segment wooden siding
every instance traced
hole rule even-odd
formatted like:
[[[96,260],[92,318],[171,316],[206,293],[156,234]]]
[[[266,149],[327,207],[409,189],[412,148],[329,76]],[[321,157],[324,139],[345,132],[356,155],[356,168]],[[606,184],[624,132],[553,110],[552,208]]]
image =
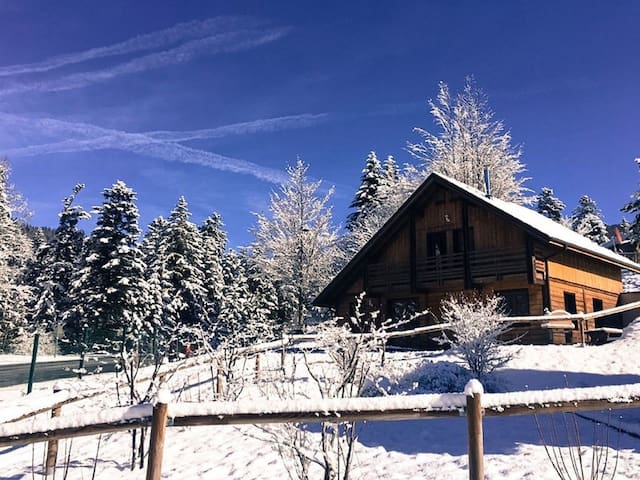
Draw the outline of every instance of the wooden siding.
[[[395,301],[416,300],[418,312],[427,309],[432,313],[415,322],[414,326],[432,324],[440,314],[440,301],[452,293],[470,291],[486,293],[514,290],[528,290],[529,315],[542,315],[546,306],[553,310],[564,310],[564,292],[571,293],[576,296],[576,311],[593,312],[593,299],[600,299],[604,309],[615,306],[622,288],[620,268],[589,256],[563,250],[524,229],[511,219],[485,206],[478,206],[459,192],[435,184],[428,196],[417,199],[405,213],[367,253],[357,267],[359,274],[335,301],[337,315],[348,316],[356,295],[365,290],[369,298],[367,310],[373,305],[378,306],[381,319],[389,316],[389,305]],[[510,336],[519,336],[522,343],[568,343],[580,341],[578,330],[561,326],[547,329],[524,324],[514,330]],[[434,249],[434,245],[446,247]]]
[[[617,267],[572,253],[566,252],[553,258],[548,261],[548,274],[551,310],[560,310],[565,309],[564,298],[564,292],[575,294],[577,311],[587,313],[593,311],[593,298],[602,300],[604,310],[616,306],[619,295],[622,291],[621,272]]]
[[[474,234],[475,248],[479,250],[485,249],[508,248],[526,248],[526,234],[511,223],[508,222],[494,213],[476,206],[469,207],[469,225],[474,228]]]

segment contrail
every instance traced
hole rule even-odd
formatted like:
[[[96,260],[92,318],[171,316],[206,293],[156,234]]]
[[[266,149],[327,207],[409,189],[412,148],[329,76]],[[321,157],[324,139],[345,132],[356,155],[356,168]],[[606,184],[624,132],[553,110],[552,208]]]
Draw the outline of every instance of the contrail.
[[[5,96],[33,91],[42,92],[53,92],[81,88],[96,83],[106,81],[118,76],[136,73],[169,65],[185,63],[200,55],[233,52],[255,47],[278,39],[287,33],[288,29],[275,29],[264,31],[254,31],[248,30],[223,33],[191,41],[167,50],[146,55],[118,65],[100,70],[76,73],[55,79],[29,83],[14,84],[0,89],[0,95]]]
[[[137,36],[115,44],[56,56],[38,62],[0,67],[0,76],[6,76],[44,72],[52,70],[68,65],[76,64],[91,60],[167,47],[173,44],[198,38],[210,36],[222,32],[258,27],[259,23],[253,19],[240,17],[223,16],[202,20],[180,23],[168,28]]]
[[[32,119],[11,114],[0,113],[0,120],[7,124],[21,128],[28,126],[39,130],[46,135],[80,135],[88,138],[70,139],[58,142],[9,149],[3,152],[8,157],[18,157],[109,149],[116,149],[170,161],[200,165],[220,170],[251,175],[259,179],[278,184],[285,182],[287,177],[285,172],[256,164],[248,161],[184,146],[173,142],[190,140],[198,138],[216,138],[224,136],[263,131],[273,131],[288,128],[301,128],[326,118],[327,114],[306,114],[245,122],[214,128],[183,132],[161,131],[142,133],[131,133],[80,122],[70,122],[47,118]]]

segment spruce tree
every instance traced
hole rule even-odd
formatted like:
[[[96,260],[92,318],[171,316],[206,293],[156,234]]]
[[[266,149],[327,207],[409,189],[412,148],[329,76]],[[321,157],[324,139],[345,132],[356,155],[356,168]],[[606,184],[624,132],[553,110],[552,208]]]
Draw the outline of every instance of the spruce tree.
[[[578,233],[588,238],[594,242],[600,244],[604,244],[609,240],[606,227],[601,217],[601,214],[597,207],[596,202],[586,195],[583,195],[580,199],[578,204],[571,217],[571,228]]]
[[[162,217],[158,217],[149,224],[142,245],[143,256],[146,268],[145,273],[145,278],[148,284],[150,301],[145,322],[152,328],[152,341],[151,348],[156,364],[160,363],[171,351],[177,328],[177,314],[171,309],[172,290],[166,267],[167,250],[166,243],[166,233],[169,223]]]
[[[206,218],[200,228],[200,232],[202,237],[204,280],[207,293],[207,312],[210,324],[215,325],[220,310],[223,295],[224,283],[222,268],[222,261],[226,248],[227,238],[221,216],[214,212],[212,215]]]
[[[168,308],[175,316],[176,325],[181,331],[182,342],[185,348],[189,344],[196,342],[196,337],[202,331],[210,330],[207,306],[207,295],[202,236],[197,226],[189,220],[191,215],[185,197],[180,197],[176,206],[171,212],[165,232],[165,251],[166,259],[165,263],[169,303]]]
[[[561,200],[555,197],[553,189],[547,187],[543,187],[540,193],[536,198],[536,208],[537,212],[557,222],[560,222],[565,205]]]
[[[249,345],[251,336],[247,328],[249,320],[249,307],[251,300],[247,276],[239,254],[234,251],[230,251],[223,256],[222,268],[224,284],[223,294],[216,331],[216,344],[223,344],[227,347],[237,348]]]
[[[361,176],[361,183],[349,208],[356,209],[348,216],[346,228],[351,231],[361,218],[366,215],[367,211],[375,207],[379,202],[378,194],[381,185],[384,181],[384,175],[381,163],[378,160],[375,152],[371,151],[367,157]]]
[[[635,214],[635,216],[629,224],[628,230],[629,232],[628,237],[634,245],[637,250],[640,246],[640,190],[638,190],[631,195],[631,201],[624,205],[621,209],[622,212]],[[636,158],[635,162],[640,168],[640,158]]]
[[[63,200],[63,207],[59,215],[59,223],[55,231],[51,243],[43,245],[37,253],[36,267],[38,272],[35,282],[38,300],[34,308],[33,320],[40,329],[46,331],[55,330],[72,307],[72,302],[70,296],[72,277],[81,262],[84,237],[83,231],[78,228],[79,221],[90,218],[90,214],[80,206],[74,204],[77,194],[84,188],[84,184],[77,184],[73,189],[71,195]],[[70,339],[77,339],[80,332],[76,322],[69,322],[65,327],[65,334]]]
[[[149,330],[145,320],[149,303],[148,286],[144,276],[145,268],[139,243],[140,230],[138,224],[139,213],[135,203],[136,193],[119,180],[111,187],[103,190],[104,201],[102,205],[94,207],[93,212],[97,217],[96,227],[86,241],[84,263],[72,282],[71,295],[74,305],[67,316],[80,319],[83,331],[81,350],[98,347],[118,352],[129,350]]]
[[[7,352],[11,350],[14,341],[24,330],[27,326],[26,322],[27,306],[32,300],[33,294],[30,288],[24,282],[24,277],[28,263],[33,254],[31,242],[23,232],[19,221],[14,218],[16,208],[12,200],[13,194],[13,189],[9,182],[10,169],[7,162],[0,160],[0,352]]]

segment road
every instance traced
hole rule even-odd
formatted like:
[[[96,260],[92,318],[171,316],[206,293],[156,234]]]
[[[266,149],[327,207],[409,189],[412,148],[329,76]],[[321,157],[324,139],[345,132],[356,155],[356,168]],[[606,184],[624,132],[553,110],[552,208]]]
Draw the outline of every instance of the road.
[[[78,368],[78,359],[70,360],[52,361],[37,363],[34,376],[34,383],[64,378],[70,378],[78,375],[73,370]],[[24,364],[12,364],[0,365],[0,387],[27,384],[29,374],[30,364],[26,363]],[[90,356],[85,362],[85,368],[88,373],[96,372],[100,367],[102,372],[111,372],[115,371],[115,366],[113,357],[109,356]]]

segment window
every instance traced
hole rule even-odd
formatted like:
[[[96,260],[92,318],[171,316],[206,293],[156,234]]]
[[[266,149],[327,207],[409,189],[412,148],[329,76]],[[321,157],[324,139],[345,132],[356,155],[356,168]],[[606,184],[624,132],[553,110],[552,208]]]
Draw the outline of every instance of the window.
[[[592,300],[593,312],[595,312],[603,310],[603,302],[601,299],[597,298],[593,298]]]
[[[403,299],[399,300],[389,300],[389,315],[394,321],[398,321],[407,319],[414,315],[418,310],[418,303],[416,299]]]
[[[453,253],[460,253],[464,251],[464,239],[463,228],[453,230]],[[468,251],[474,250],[473,227],[468,227]]]
[[[507,316],[526,316],[530,314],[529,297],[528,289],[515,289],[513,290],[507,290],[495,292],[495,293],[503,298],[502,305]]]
[[[575,314],[577,313],[576,301],[576,297],[574,293],[564,292],[564,308],[568,313]]]
[[[443,255],[447,254],[447,249],[446,232],[443,231],[439,232],[427,233],[427,255],[431,257]]]

